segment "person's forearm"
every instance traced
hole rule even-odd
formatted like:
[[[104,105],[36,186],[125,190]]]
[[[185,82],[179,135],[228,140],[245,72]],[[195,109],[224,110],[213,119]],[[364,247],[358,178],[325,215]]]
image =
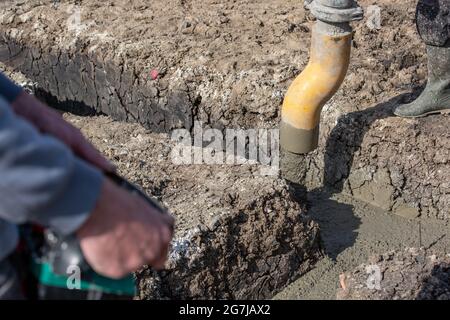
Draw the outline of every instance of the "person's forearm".
[[[88,217],[95,206],[103,181],[103,175],[96,169],[77,158],[73,154],[67,147],[57,140],[49,136],[40,134],[26,121],[15,115],[8,104],[0,98],[0,218],[15,223],[33,222],[52,227],[58,232],[65,234],[71,233],[78,229]]]
[[[26,119],[32,123],[36,127],[40,130],[40,124],[39,122],[40,114],[49,112],[38,103],[34,102],[30,103],[31,99],[34,99],[22,88],[17,85],[4,75],[0,71],[0,96],[8,102],[11,106],[14,112],[18,115]]]
[[[7,102],[9,102],[15,114],[25,119],[29,122],[37,129],[42,132],[52,136],[59,140],[69,148],[79,157],[103,171],[110,172],[115,171],[115,167],[90,143],[84,137],[80,131],[62,118],[61,114],[47,106],[34,96],[23,90],[0,73],[0,97],[6,98]]]
[[[25,119],[31,123],[39,130],[48,134],[51,129],[52,124],[56,124],[60,122],[64,121],[60,113],[55,110],[50,108],[40,101],[34,96],[30,94],[25,91],[21,91],[16,97],[15,100],[11,102],[11,107],[15,114]]]
[[[9,103],[16,114],[26,119],[40,130],[45,126],[46,126],[49,119],[54,118],[58,121],[62,117],[55,111],[50,109],[33,96],[28,93],[19,86],[17,85],[0,72],[0,97],[2,97]]]
[[[22,91],[16,98],[15,100],[11,102],[11,106],[14,112],[18,115],[26,119],[30,122],[36,127],[40,130],[41,124],[40,126],[39,119],[40,115],[43,112],[47,113],[47,110],[41,107],[41,105],[34,102],[30,104],[30,99],[36,99],[24,91]]]

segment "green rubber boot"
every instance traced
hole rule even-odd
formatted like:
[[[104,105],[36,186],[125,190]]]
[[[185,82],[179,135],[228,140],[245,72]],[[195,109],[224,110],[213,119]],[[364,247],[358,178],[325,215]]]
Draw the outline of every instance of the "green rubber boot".
[[[450,48],[446,47],[428,46],[427,45],[428,57],[428,68],[429,78],[426,87],[420,96],[412,103],[401,105],[394,110],[394,114],[401,117],[413,118],[422,117],[432,114],[439,113],[450,113]]]

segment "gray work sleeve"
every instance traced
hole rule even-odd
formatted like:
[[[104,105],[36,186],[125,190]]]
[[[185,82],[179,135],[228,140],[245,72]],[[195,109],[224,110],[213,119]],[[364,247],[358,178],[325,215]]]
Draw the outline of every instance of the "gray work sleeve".
[[[14,114],[6,101],[0,97],[0,219],[16,224],[32,222],[49,227],[63,234],[70,234],[77,230],[87,218],[94,207],[100,191],[103,180],[103,176],[100,171],[74,156],[66,146],[54,138],[40,133],[26,121]]]

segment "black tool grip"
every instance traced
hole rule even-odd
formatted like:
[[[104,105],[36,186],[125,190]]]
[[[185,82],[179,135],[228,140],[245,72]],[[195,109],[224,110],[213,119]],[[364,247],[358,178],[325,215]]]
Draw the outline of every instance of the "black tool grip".
[[[139,188],[114,172],[109,172],[104,174],[119,186],[123,188],[131,193],[135,194],[146,200],[148,204],[162,214],[169,214],[168,209],[161,205],[158,200],[153,197],[149,196],[145,193]],[[170,226],[172,230],[173,232],[173,226]]]

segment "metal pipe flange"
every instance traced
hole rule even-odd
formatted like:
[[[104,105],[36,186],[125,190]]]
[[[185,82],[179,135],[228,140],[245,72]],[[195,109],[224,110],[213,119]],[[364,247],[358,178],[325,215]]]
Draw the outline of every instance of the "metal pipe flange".
[[[360,20],[364,19],[363,18],[363,9],[358,5],[356,1],[352,0],[305,0],[305,8],[311,11],[312,14],[319,20],[324,22],[333,23],[342,23]]]

